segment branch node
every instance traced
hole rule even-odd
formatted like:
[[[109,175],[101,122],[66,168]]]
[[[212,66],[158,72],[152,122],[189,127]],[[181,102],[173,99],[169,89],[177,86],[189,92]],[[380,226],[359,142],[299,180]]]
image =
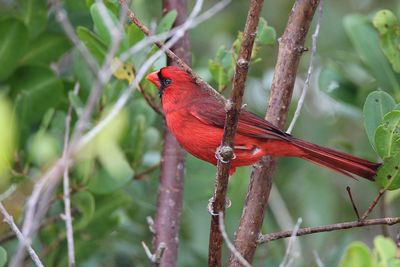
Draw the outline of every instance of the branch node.
[[[145,251],[145,252],[151,263],[159,264],[163,254],[166,249],[166,246],[164,242],[161,242],[154,253],[151,252],[149,248],[144,241],[142,241],[142,245]]]
[[[229,146],[221,146],[217,148],[215,155],[216,159],[217,159],[223,163],[228,163],[229,161],[229,160],[237,158],[233,151],[233,149]]]
[[[216,216],[219,214],[215,212],[213,206],[214,208],[214,204],[215,198],[213,197],[211,197],[208,202],[207,209],[211,216]]]
[[[229,112],[234,106],[234,105],[231,99],[227,99],[229,100],[226,100],[225,107],[225,112]]]
[[[151,216],[147,216],[146,218],[146,222],[147,221],[150,232],[154,234],[156,233],[154,226],[154,221],[152,217]]]
[[[218,214],[218,212],[215,212],[214,207],[215,198],[213,197],[211,198],[210,198],[208,202],[207,209],[211,216],[217,216]],[[232,201],[227,197],[226,196],[225,203],[225,207],[226,209],[231,207],[232,205]]]
[[[245,69],[248,69],[249,65],[249,61],[242,58],[239,58],[237,62],[238,67]]]

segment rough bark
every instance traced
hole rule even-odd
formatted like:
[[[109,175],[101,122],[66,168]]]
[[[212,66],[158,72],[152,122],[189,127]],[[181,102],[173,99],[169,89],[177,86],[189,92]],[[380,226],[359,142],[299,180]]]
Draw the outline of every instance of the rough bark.
[[[208,266],[213,267],[222,266],[222,248],[223,238],[220,231],[218,213],[223,214],[225,210],[227,189],[230,169],[231,165],[231,161],[234,155],[233,150],[233,142],[237,127],[237,123],[242,105],[242,99],[253,47],[256,35],[259,18],[263,3],[263,0],[251,0],[243,34],[243,41],[240,48],[233,80],[233,86],[230,98],[227,102],[226,107],[227,111],[221,147],[216,153],[218,158],[216,184],[213,199],[213,205],[212,209],[214,214],[211,218]]]
[[[154,248],[159,248],[160,244],[164,243],[166,248],[160,260],[159,266],[164,267],[168,267],[177,266],[177,261],[179,237],[179,232],[181,220],[183,191],[185,159],[185,153],[176,140],[170,131],[166,127],[163,138],[164,142],[163,147],[159,190],[157,204],[157,208],[154,227],[155,233]],[[187,0],[163,0],[163,14],[175,9],[178,13],[174,26],[182,24],[185,20],[187,16]],[[188,35],[186,35],[174,45],[171,49],[174,53],[188,64],[190,64],[191,58],[190,48]],[[172,61],[168,59],[168,65],[172,65]]]
[[[265,119],[282,129],[286,121],[288,109],[290,103],[299,62],[301,55],[304,51],[304,44],[307,33],[314,14],[319,2],[318,0],[297,0],[292,9],[284,34],[279,40],[279,51],[272,84],[268,108]],[[269,157],[264,157],[260,162],[253,167],[248,191],[239,227],[236,233],[235,246],[238,251],[247,261],[252,262],[257,244],[257,240],[260,233],[264,217],[264,213],[268,200],[275,168],[276,159]],[[229,266],[241,266],[235,257],[231,256]]]

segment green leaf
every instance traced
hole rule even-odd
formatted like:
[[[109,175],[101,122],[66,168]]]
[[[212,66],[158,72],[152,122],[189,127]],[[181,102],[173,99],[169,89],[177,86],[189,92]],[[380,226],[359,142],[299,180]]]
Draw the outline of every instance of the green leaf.
[[[400,29],[397,18],[390,10],[381,10],[375,15],[373,20],[373,24],[378,31],[380,35],[380,45],[385,55],[392,65],[394,70],[399,73],[400,71]]]
[[[0,81],[5,80],[15,69],[19,64],[19,62],[25,51],[27,47],[28,43],[28,31],[26,27],[23,23],[16,19],[12,18],[10,18],[0,21],[0,57],[1,61],[0,68]]]
[[[105,10],[113,27],[118,28],[118,24],[119,24],[117,17],[105,6],[101,3],[94,3],[90,8],[90,13],[92,17],[94,24],[94,30],[100,37],[103,42],[108,46],[111,44],[111,40],[112,36],[110,32],[106,22],[106,18],[103,18],[101,10],[101,6],[105,7]],[[122,35],[123,34],[120,47],[124,52],[128,47],[128,43],[123,31]]]
[[[131,156],[131,161],[134,169],[135,169],[140,166],[144,152],[143,153],[143,148],[144,144],[143,140],[145,125],[145,116],[141,114],[140,114],[138,115],[137,116],[137,120],[135,124],[134,123],[135,127],[134,136],[131,137],[133,141],[132,150],[133,150],[130,156]]]
[[[7,252],[4,248],[0,246],[0,267],[2,267],[6,266],[7,260]]]
[[[73,207],[78,209],[80,216],[74,216],[75,220],[74,221],[74,231],[77,231],[85,227],[89,224],[93,217],[95,212],[95,200],[93,196],[90,192],[85,191],[81,191],[73,195],[71,199]]]
[[[125,130],[128,120],[128,115],[126,110],[122,110],[91,142],[85,148],[81,149],[80,154],[81,157],[92,157],[95,155],[101,164],[103,168],[99,168],[98,173],[90,181],[88,187],[92,192],[100,194],[107,194],[117,190],[126,185],[130,180],[131,182],[134,173],[131,167],[128,163],[124,154],[118,145],[118,142],[121,138]],[[102,117],[106,116],[108,110],[106,109]]]
[[[0,176],[4,179],[0,179],[0,189],[3,189],[4,186],[8,185],[8,179],[3,178],[2,175],[12,167],[12,160],[14,152],[16,135],[15,123],[13,120],[12,112],[12,108],[9,102],[2,96],[0,96],[0,129],[2,129],[0,132],[0,149],[1,153],[0,160]]]
[[[347,15],[344,20],[344,26],[348,36],[350,39],[358,55],[382,88],[387,91],[397,91],[400,95],[400,76],[395,73],[394,72],[379,46],[379,41],[378,36],[367,17],[359,15]]]
[[[333,66],[329,66],[323,69],[322,69],[320,73],[318,78],[319,88],[328,95],[334,99],[341,102],[355,106],[359,106],[357,102],[358,89],[357,85],[352,82],[337,68]]]
[[[56,139],[51,135],[47,133],[39,133],[32,136],[29,140],[29,152],[30,156],[35,163],[39,166],[50,162],[56,159],[58,155],[59,150],[59,146]]]
[[[84,27],[80,26],[78,26],[77,30],[77,34],[78,36],[92,54],[98,61],[98,62],[102,63],[104,59],[107,52],[107,45],[99,38],[100,37],[88,29]]]
[[[69,101],[77,114],[80,115],[82,113],[84,106],[84,105],[78,95],[77,95],[72,91],[71,90],[68,94]]]
[[[103,168],[99,170],[98,174],[93,177],[90,181],[88,187],[92,192],[99,194],[108,194],[117,190],[123,187],[133,179],[134,172],[128,163],[120,148],[116,145],[109,144],[107,150],[99,154],[98,156]]]
[[[232,57],[229,50],[223,45],[221,45],[218,49],[216,54],[216,58],[215,60],[221,64],[226,69],[232,69],[235,67],[235,63],[232,61]]]
[[[21,17],[24,22],[24,24],[28,26],[29,34],[32,39],[40,34],[45,28],[47,20],[47,15],[48,9],[46,1],[40,0],[24,0],[18,2],[21,3]]]
[[[387,189],[390,190],[394,190],[400,188],[400,153],[397,153],[390,157],[384,159],[384,162],[382,166],[378,169],[377,176],[377,181],[382,187]]]
[[[267,22],[265,19],[261,17],[259,21],[257,33],[257,40],[259,44],[264,45],[273,45],[276,41],[276,32],[274,28],[270,26],[268,26]]]
[[[144,34],[135,24],[130,24],[132,25],[127,26],[126,30],[127,32],[127,37],[129,45],[131,46],[135,44],[144,38],[145,35]]]
[[[57,61],[62,54],[70,47],[69,41],[62,35],[49,33],[46,33],[41,35],[29,44],[27,51],[21,60],[21,64],[48,64],[54,61]]]
[[[344,255],[343,256],[340,261],[339,266],[340,267],[373,267],[371,254],[368,247],[363,243],[361,242],[352,242],[347,248]]]
[[[377,128],[383,120],[384,115],[393,110],[396,104],[394,100],[390,95],[385,92],[381,91],[374,91],[369,94],[364,104],[363,112],[364,118],[364,125],[370,143],[375,150],[375,132]]]
[[[227,73],[224,68],[222,64],[214,60],[209,60],[209,65],[208,63],[209,70],[213,78],[217,83],[218,87],[218,90],[221,91],[226,87],[229,81],[229,79]]]
[[[29,132],[31,125],[40,122],[44,114],[51,108],[57,107],[61,100],[63,85],[62,83],[49,68],[40,66],[27,66],[19,69],[15,72],[10,82],[12,86],[12,94],[16,96],[15,107],[19,120],[20,129],[22,130],[21,138],[26,138],[23,133]]]
[[[380,126],[376,129],[375,136],[375,144],[377,152],[383,159],[390,157],[399,152],[400,152],[400,110],[395,110],[388,113],[384,116],[383,121]]]
[[[389,266],[389,261],[396,258],[396,246],[392,239],[383,237],[384,236],[378,236],[374,238],[374,245],[376,252],[377,250],[378,257],[378,261],[381,265],[382,266]]]
[[[157,25],[156,34],[158,34],[169,31],[172,27],[176,19],[177,15],[177,11],[176,10],[172,10],[165,14]]]

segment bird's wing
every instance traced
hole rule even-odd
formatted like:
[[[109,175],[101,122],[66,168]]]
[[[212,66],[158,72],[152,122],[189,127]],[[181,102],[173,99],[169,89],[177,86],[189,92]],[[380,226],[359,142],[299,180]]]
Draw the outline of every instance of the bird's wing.
[[[242,135],[266,139],[286,139],[290,138],[290,135],[283,132],[273,125],[267,121],[248,111],[242,109],[239,119],[238,123],[237,132]],[[223,105],[215,100],[208,97],[201,100],[197,99],[189,106],[189,112],[203,123],[215,126],[220,128],[224,128],[226,113]]]

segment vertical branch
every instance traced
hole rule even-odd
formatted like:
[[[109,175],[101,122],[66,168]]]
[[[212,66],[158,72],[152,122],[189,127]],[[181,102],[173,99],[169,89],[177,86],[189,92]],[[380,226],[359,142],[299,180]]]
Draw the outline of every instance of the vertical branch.
[[[155,238],[154,245],[156,251],[161,245],[165,245],[165,251],[161,257],[159,266],[177,266],[177,261],[178,243],[181,218],[183,193],[184,175],[185,156],[184,152],[170,131],[166,128],[163,136],[164,144],[163,148],[160,179],[159,192],[157,202],[157,207],[154,226],[155,232]],[[177,17],[174,26],[180,25],[184,23],[187,17],[187,0],[163,0],[163,15],[173,9],[177,11]],[[189,38],[186,32],[183,37],[171,47],[171,50],[188,64],[190,64],[191,58]],[[170,65],[173,63],[169,58],[167,64]]]
[[[290,103],[296,75],[300,58],[304,49],[305,38],[317,6],[320,0],[296,0],[291,12],[284,34],[279,40],[279,52],[272,84],[268,110],[265,119],[282,129],[286,121],[288,109]],[[247,260],[251,262],[253,258],[257,244],[256,244],[261,228],[264,216],[264,212],[268,199],[272,184],[272,180],[275,168],[276,159],[269,157],[263,157],[260,162],[253,167],[248,191],[243,212],[238,229],[236,233],[235,246],[239,252]],[[235,257],[231,256],[229,266],[241,266]]]
[[[64,170],[63,180],[64,210],[66,230],[67,245],[68,251],[68,257],[69,267],[75,267],[75,250],[74,243],[73,230],[71,210],[70,187],[69,182],[69,167],[67,163]],[[65,123],[64,146],[63,157],[66,157],[68,149],[69,143],[70,128],[72,112],[72,105],[70,104],[68,109],[66,118]],[[73,91],[76,96],[79,91],[80,87],[79,83],[76,83]]]
[[[42,267],[44,266],[36,253],[31,246],[30,241],[26,240],[26,239],[15,223],[12,216],[9,214],[1,202],[0,203],[0,212],[3,216],[4,217],[3,221],[7,223],[10,227],[17,237],[19,241],[25,248],[28,252],[32,260],[37,267]]]
[[[243,40],[240,48],[233,81],[233,86],[230,98],[227,102],[226,107],[227,112],[226,116],[223,136],[221,146],[216,153],[218,159],[216,183],[213,198],[213,204],[210,230],[209,253],[208,265],[211,267],[217,267],[222,265],[221,261],[222,255],[222,243],[223,239],[220,230],[218,214],[224,214],[228,182],[231,165],[231,161],[234,156],[233,149],[233,142],[237,127],[238,120],[242,106],[242,100],[251,56],[260,14],[263,4],[263,0],[251,0],[243,36]]]

